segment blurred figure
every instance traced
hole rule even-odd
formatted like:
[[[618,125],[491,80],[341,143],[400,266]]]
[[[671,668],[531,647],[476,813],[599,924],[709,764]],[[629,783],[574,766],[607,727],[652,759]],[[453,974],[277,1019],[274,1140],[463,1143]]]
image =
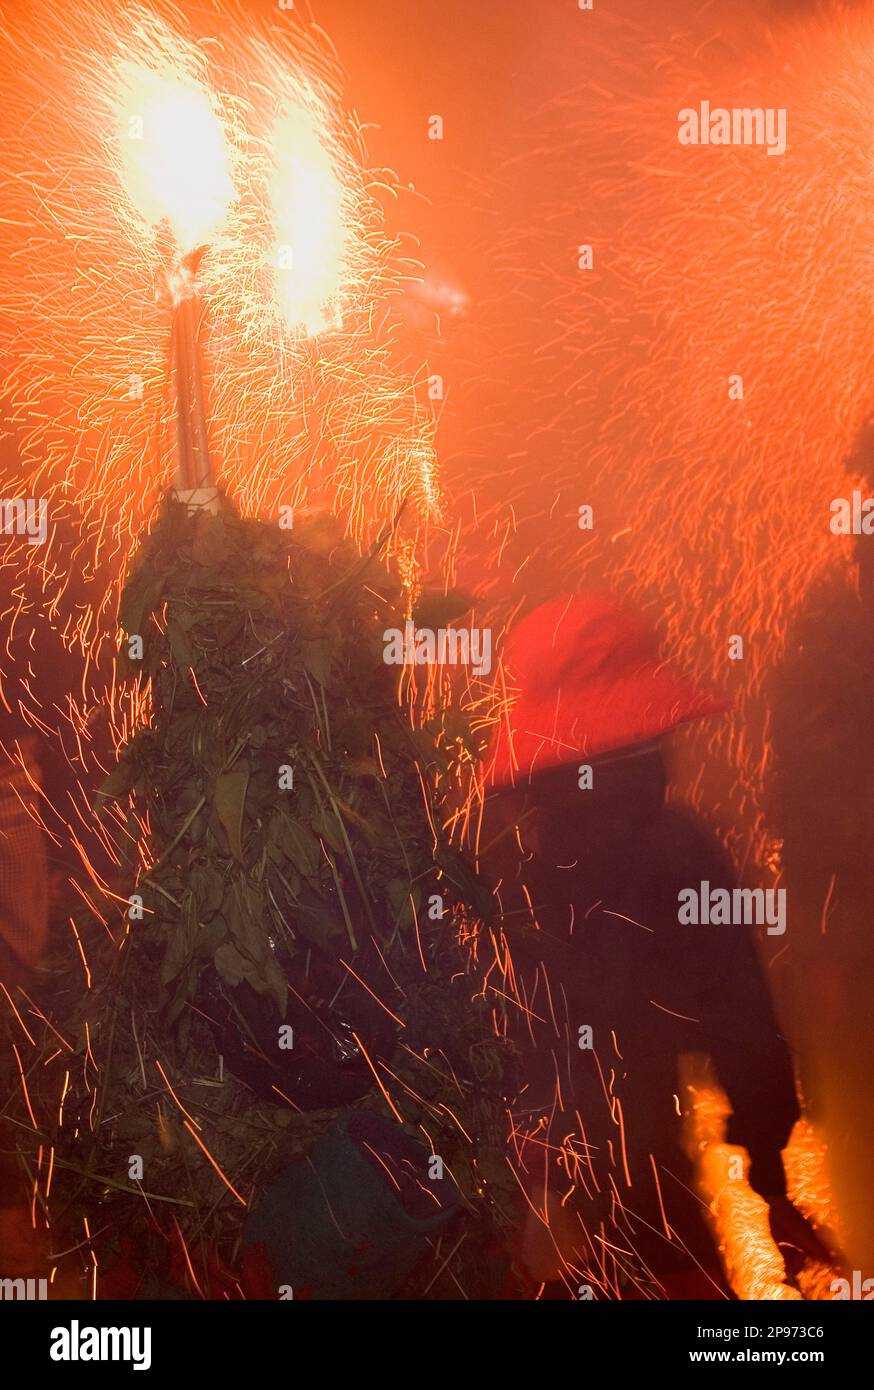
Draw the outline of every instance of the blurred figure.
[[[642,618],[605,597],[563,597],[543,605],[520,621],[508,638],[503,661],[520,695],[491,747],[481,863],[497,892],[511,965],[501,989],[519,1002],[523,1084],[514,1111],[514,1148],[530,1205],[521,1255],[534,1279],[592,1286],[596,1298],[624,1285],[626,1297],[663,1295],[673,1275],[715,1262],[688,1161],[681,1148],[680,1057],[706,1053],[732,1105],[728,1142],[745,1146],[751,1158],[750,1182],[785,1223],[787,1207],[781,1151],[799,1114],[789,1053],[778,1029],[749,925],[684,924],[679,920],[680,892],[736,888],[732,865],[713,835],[688,809],[668,806],[663,736],[685,721],[719,713],[726,705],[710,693],[694,688],[660,661],[656,638]],[[710,1294],[725,1292],[713,1267]]]
[[[870,1175],[874,1161],[874,1096],[870,1083],[870,1060],[874,1038],[874,936],[871,931],[874,867],[870,848],[874,831],[874,745],[869,732],[874,695],[874,536],[862,532],[853,538],[853,566],[838,567],[810,590],[787,631],[785,650],[770,693],[774,749],[771,818],[782,843],[782,872],[793,907],[791,951],[782,960],[787,1026],[800,1055],[799,1069],[807,1116],[828,1142],[828,1172],[836,1202],[843,1247],[852,1267],[868,1273],[874,1268],[874,1208],[871,1203]],[[847,462],[847,478],[861,477],[861,498],[874,496],[874,419],[868,419]],[[845,537],[835,536],[835,546],[847,545]]]

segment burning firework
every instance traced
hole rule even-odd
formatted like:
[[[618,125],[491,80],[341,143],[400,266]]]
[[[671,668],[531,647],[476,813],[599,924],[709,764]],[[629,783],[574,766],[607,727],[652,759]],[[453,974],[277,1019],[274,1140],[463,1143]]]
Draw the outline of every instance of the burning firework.
[[[132,544],[144,535],[175,465],[174,400],[167,369],[172,314],[176,395],[190,427],[182,485],[193,488],[210,473],[245,512],[274,516],[280,507],[330,506],[359,544],[373,538],[406,497],[406,545],[438,504],[431,413],[421,405],[415,378],[393,345],[389,306],[405,264],[382,230],[379,179],[367,171],[359,126],[340,108],[341,73],[320,32],[292,14],[268,30],[232,15],[197,26],[166,4],[118,14],[95,2],[78,10],[75,41],[58,7],[40,2],[16,8],[0,32],[0,62],[9,99],[2,143],[6,246],[0,334],[8,422],[3,495],[40,498],[48,508],[48,542],[44,547],[10,544],[4,558],[10,593],[27,585],[27,601],[13,599],[7,615],[27,647],[54,628],[79,671],[64,710],[41,708],[39,692],[25,679],[7,682],[4,701],[45,732],[60,728],[79,769],[93,761],[93,715],[108,705],[117,746],[144,715],[137,695],[115,686],[111,668],[119,588]],[[56,826],[64,838],[73,819],[86,840],[77,792]],[[206,368],[201,401],[200,356]]]
[[[146,1087],[146,1063],[167,1089],[147,1127],[164,1153],[186,1163],[180,1144],[194,1139],[206,1178],[243,1207],[251,1195],[222,1146],[206,1139],[190,1089],[200,1061],[174,1077],[162,1049],[182,1016],[184,1057],[192,1016],[214,1016],[195,1000],[205,958],[195,941],[210,912],[189,893],[193,936],[183,926],[177,889],[159,881],[165,870],[196,876],[201,810],[214,805],[248,902],[255,857],[243,848],[245,802],[254,814],[255,786],[244,750],[260,750],[266,801],[287,806],[252,694],[291,636],[307,654],[294,667],[320,727],[310,742],[334,748],[352,782],[336,796],[321,765],[294,799],[281,893],[294,888],[299,868],[328,894],[323,912],[307,886],[303,918],[322,923],[288,979],[274,959],[273,933],[289,931],[282,913],[271,928],[267,895],[215,935],[217,989],[252,985],[284,1016],[289,990],[298,1000],[331,941],[334,905],[341,907],[347,960],[333,960],[332,1001],[353,978],[405,1037],[404,1056],[388,1065],[370,1039],[343,1038],[398,1121],[410,1122],[403,1095],[423,1105],[420,1128],[427,1142],[449,1120],[472,1203],[485,1193],[464,1115],[468,1092],[456,1080],[467,1058],[447,1059],[452,1106],[422,1100],[408,1064],[434,1071],[413,1026],[359,979],[359,949],[374,941],[390,990],[400,990],[394,950],[414,974],[401,1006],[424,987],[433,996],[446,928],[422,926],[411,836],[402,825],[390,743],[367,715],[364,674],[376,673],[390,724],[411,753],[409,788],[427,862],[449,883],[453,861],[429,801],[430,764],[422,763],[390,673],[369,648],[388,600],[370,569],[396,543],[410,604],[416,588],[415,538],[437,507],[431,422],[393,346],[386,302],[400,270],[397,247],[385,240],[357,129],[338,115],[338,74],[299,24],[283,40],[231,23],[210,43],[163,6],[124,17],[123,27],[97,7],[86,11],[81,49],[67,55],[65,27],[39,8],[5,32],[6,52],[18,67],[30,32],[40,36],[18,88],[21,132],[5,151],[19,198],[21,245],[45,235],[45,254],[21,259],[15,295],[31,311],[52,284],[51,316],[32,341],[10,322],[6,338],[14,419],[30,429],[21,441],[19,485],[74,521],[76,550],[95,571],[102,562],[103,601],[85,609],[74,635],[91,666],[80,702],[71,700],[68,721],[79,739],[77,800],[89,779],[89,707],[105,693],[122,759],[98,798],[100,819],[75,806],[82,828],[76,841],[89,880],[77,884],[86,911],[69,921],[78,951],[54,1023],[33,1004],[48,1050],[43,1086],[30,1085],[15,1041],[12,1048],[29,1126],[41,1143],[32,1171],[32,1222],[49,1224],[54,1168],[90,1180],[116,1130],[104,1113],[120,1071]],[[142,540],[167,477],[166,438],[177,413],[177,494],[192,505],[215,479],[242,508],[269,511],[327,499],[356,541],[380,533],[363,560],[332,526],[299,516],[294,540],[218,506],[192,518],[171,502],[139,549],[141,563],[127,575],[120,614],[138,679],[119,684],[98,670],[131,540]],[[339,818],[341,802],[371,837],[374,821],[353,810],[371,766],[358,765],[324,690],[333,679],[373,758],[373,791],[411,879],[407,887],[382,867],[362,880],[363,855],[345,827],[303,829],[309,795]],[[242,722],[217,783],[204,763],[195,776],[211,783],[193,816],[176,779],[180,756],[225,735],[228,719]],[[166,915],[168,955],[136,1005],[119,1007],[121,980],[138,988],[161,912]],[[277,758],[290,757],[292,684],[280,680],[263,706],[278,730]],[[202,1294],[212,1278],[188,1247],[195,1228],[179,1211],[172,1239],[192,1286]],[[53,390],[45,369],[50,358],[69,373],[71,389],[51,428],[31,425]],[[53,553],[35,562],[50,606],[63,598],[64,580]],[[90,1295],[98,1296],[98,1249],[89,1210],[82,1215]],[[351,864],[363,925],[326,847],[331,837]],[[154,1235],[157,1194],[110,1181],[109,1187],[136,1197],[139,1215]],[[340,609],[350,592],[360,593],[370,625],[366,641]],[[298,610],[292,625],[266,637],[259,613],[289,613],[289,581]],[[150,1021],[170,982],[175,996],[153,1050]],[[107,384],[125,363],[131,418]],[[166,843],[151,840],[171,802],[181,814]],[[157,884],[142,932],[125,921]],[[338,640],[363,666],[339,678]],[[213,654],[190,625],[192,589]],[[38,1047],[11,995],[10,1024]],[[64,1055],[82,1044],[85,1068],[72,1074]],[[56,119],[66,103],[80,114],[75,132]],[[165,388],[170,337],[176,408]],[[213,370],[207,411],[200,349]],[[235,831],[221,804],[233,782]],[[268,1094],[298,1112],[298,1103],[273,1085]],[[477,1032],[476,1045],[487,1054],[500,1043]],[[228,889],[220,871],[211,891],[224,901]],[[49,234],[51,224],[71,229],[58,245]],[[311,592],[303,581],[307,564],[320,576]],[[305,1002],[308,1026],[325,1001]],[[415,932],[415,952],[407,949],[401,925]],[[443,1258],[424,1292],[446,1273]],[[163,747],[148,771],[142,756]],[[126,900],[125,873],[138,890]],[[413,523],[397,538],[403,512]]]

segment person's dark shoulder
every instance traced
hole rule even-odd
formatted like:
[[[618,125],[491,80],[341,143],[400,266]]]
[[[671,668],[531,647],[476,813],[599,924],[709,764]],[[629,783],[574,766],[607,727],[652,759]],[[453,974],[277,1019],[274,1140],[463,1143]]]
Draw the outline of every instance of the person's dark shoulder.
[[[637,846],[637,853],[643,875],[653,888],[658,887],[676,903],[676,894],[683,888],[697,887],[704,880],[713,886],[734,887],[736,875],[729,855],[709,825],[691,809],[681,806],[666,806],[641,833]]]

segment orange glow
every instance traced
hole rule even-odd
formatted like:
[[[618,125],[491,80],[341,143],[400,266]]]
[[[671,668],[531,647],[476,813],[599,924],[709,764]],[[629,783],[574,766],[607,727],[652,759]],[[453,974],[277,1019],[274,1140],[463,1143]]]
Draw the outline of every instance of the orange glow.
[[[271,257],[276,311],[290,330],[313,336],[328,327],[340,327],[340,297],[347,272],[348,238],[344,205],[344,192],[335,160],[329,148],[322,109],[318,104],[302,105],[289,109],[275,122],[271,142],[274,167],[269,188],[275,234]]]
[[[155,67],[141,62],[123,61],[119,66],[117,124],[123,183],[131,203],[148,230],[167,220],[183,253],[211,240],[221,228],[234,195],[230,153],[213,96],[205,85],[170,58],[160,57]]]

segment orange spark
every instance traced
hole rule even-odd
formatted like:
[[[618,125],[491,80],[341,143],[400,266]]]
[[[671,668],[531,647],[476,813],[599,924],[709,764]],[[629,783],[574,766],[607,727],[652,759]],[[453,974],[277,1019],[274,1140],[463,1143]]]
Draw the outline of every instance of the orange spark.
[[[403,1125],[403,1119],[390,1097],[370,1058],[357,1034],[353,1033],[352,1035],[361,1051],[364,1058],[372,1073],[383,1096],[399,1123]]]
[[[233,1186],[198,1135],[188,1119],[183,1121],[184,1126],[194,1139],[224,1184],[241,1205],[248,1206],[247,1202],[240,1195]]]
[[[34,1130],[38,1128],[36,1120],[33,1112],[27,1087],[25,1075],[20,1056],[16,1045],[12,1043],[12,1047],[18,1067],[21,1084],[27,1108]]]
[[[24,1023],[16,1006],[6,986],[0,980],[0,989],[2,989],[13,1012],[24,1033],[31,1045],[35,1045],[34,1040]]]
[[[184,1106],[176,1094],[168,1078],[160,1061],[155,1058],[155,1064],[170,1094],[180,1111],[186,1118],[189,1122],[199,1130],[202,1127]]]

